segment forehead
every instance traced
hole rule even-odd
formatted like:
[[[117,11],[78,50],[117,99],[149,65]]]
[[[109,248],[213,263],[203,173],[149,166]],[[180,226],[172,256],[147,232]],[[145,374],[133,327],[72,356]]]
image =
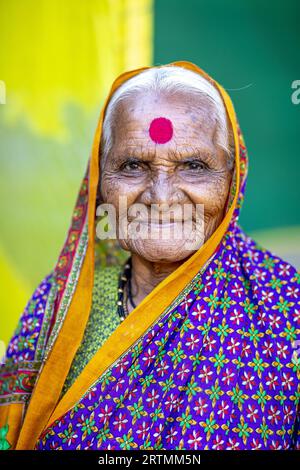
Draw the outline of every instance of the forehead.
[[[115,145],[137,142],[139,146],[144,145],[148,147],[164,148],[172,146],[199,144],[202,142],[206,144],[212,143],[216,125],[217,117],[217,112],[215,106],[208,97],[187,93],[177,93],[169,96],[163,95],[155,95],[150,93],[146,95],[139,94],[129,97],[122,101],[116,106],[113,118],[113,139]],[[167,138],[159,140],[156,140],[154,130],[159,133],[166,132]]]

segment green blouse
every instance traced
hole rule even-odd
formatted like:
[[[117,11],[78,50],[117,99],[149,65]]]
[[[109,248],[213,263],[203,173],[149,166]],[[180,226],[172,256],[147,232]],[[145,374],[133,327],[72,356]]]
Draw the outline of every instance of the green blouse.
[[[118,284],[118,279],[122,268],[119,264],[118,266],[103,267],[95,266],[95,271],[94,284],[92,296],[92,305],[90,315],[87,324],[82,342],[74,358],[63,388],[62,395],[67,391],[87,364],[106,340],[110,336],[120,323],[120,321],[117,310]]]

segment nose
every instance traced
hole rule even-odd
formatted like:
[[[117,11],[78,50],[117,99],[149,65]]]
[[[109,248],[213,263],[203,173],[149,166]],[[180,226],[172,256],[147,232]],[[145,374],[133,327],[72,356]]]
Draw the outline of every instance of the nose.
[[[153,176],[147,187],[143,193],[141,202],[147,205],[156,204],[162,205],[166,205],[179,204],[184,202],[185,196],[182,190],[178,188],[174,180],[170,174],[164,172],[160,172],[160,173]]]

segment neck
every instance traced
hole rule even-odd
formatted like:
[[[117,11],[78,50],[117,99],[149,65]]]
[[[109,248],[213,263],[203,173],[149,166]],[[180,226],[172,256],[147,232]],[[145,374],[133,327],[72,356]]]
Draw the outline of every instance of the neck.
[[[145,259],[136,254],[132,254],[132,270],[131,285],[133,300],[137,306],[152,290],[170,274],[178,268],[182,264],[183,260],[175,262],[152,262]],[[129,307],[130,312],[133,309]]]

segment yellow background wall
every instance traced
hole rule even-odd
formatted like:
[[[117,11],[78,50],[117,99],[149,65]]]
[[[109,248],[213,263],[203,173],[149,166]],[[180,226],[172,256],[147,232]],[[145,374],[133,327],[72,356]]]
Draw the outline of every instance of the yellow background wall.
[[[0,0],[0,79],[6,85],[6,104],[0,104],[0,214],[1,222],[0,245],[0,340],[7,342],[12,333],[18,318],[34,288],[53,267],[65,237],[80,182],[85,170],[101,105],[114,78],[123,71],[152,63],[152,0],[23,0]]]

